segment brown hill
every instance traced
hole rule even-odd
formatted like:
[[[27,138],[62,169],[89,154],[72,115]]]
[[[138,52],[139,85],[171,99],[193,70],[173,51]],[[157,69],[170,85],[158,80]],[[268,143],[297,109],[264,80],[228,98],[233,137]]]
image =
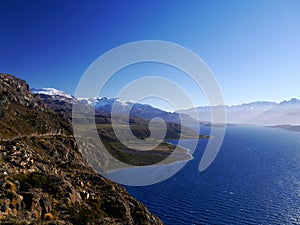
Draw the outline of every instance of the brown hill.
[[[126,167],[128,164],[136,166],[142,166],[151,165],[162,162],[169,163],[180,160],[189,160],[191,157],[186,150],[178,147],[176,152],[174,152],[176,146],[163,142],[159,144],[156,148],[147,151],[143,150],[149,146],[156,146],[159,141],[154,138],[147,139],[151,134],[149,127],[151,116],[147,114],[150,119],[130,115],[129,120],[130,129],[135,138],[143,140],[143,143],[136,141],[131,135],[126,128],[128,118],[123,114],[114,114],[114,126],[131,145],[134,145],[134,149],[128,147],[119,141],[111,124],[111,115],[106,111],[96,110],[92,107],[75,98],[70,99],[63,96],[42,94],[36,94],[46,104],[48,108],[66,117],[71,119],[72,115],[72,104],[75,108],[76,114],[73,113],[73,123],[80,132],[80,138],[76,139],[81,143],[80,149],[84,150],[84,154],[90,164],[101,173],[113,169]],[[157,134],[162,133],[162,127],[166,124],[166,130],[165,139],[189,139],[210,138],[207,136],[198,134],[193,130],[189,128],[173,122],[156,122],[152,123],[152,133]],[[90,132],[95,123],[99,135],[95,136]],[[115,159],[127,165],[117,163]],[[98,142],[99,136],[103,145]],[[103,151],[104,146],[107,151]],[[85,146],[89,146],[87,150]]]
[[[160,220],[149,212],[146,207],[129,195],[124,188],[98,175],[86,162],[78,151],[78,148],[74,139],[69,115],[60,114],[47,108],[40,98],[31,94],[27,83],[13,76],[5,74],[0,74],[0,176],[0,224],[7,224],[85,224],[163,224]]]

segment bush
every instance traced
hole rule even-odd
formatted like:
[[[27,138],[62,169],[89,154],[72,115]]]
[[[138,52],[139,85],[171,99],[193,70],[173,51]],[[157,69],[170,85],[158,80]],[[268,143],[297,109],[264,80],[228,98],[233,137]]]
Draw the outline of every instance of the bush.
[[[94,223],[99,221],[99,219],[104,217],[106,215],[105,214],[102,210],[94,208],[90,209],[85,206],[78,203],[74,203],[69,206],[70,222],[74,224],[75,225],[85,225],[89,223]]]
[[[32,184],[32,187],[37,188],[42,188],[47,182],[47,176],[41,173],[37,172],[34,172],[30,174],[27,181],[31,186]]]
[[[28,183],[31,187],[36,188],[40,188],[44,187],[48,180],[46,175],[43,174],[39,172],[32,172],[32,173],[28,175],[24,174],[19,174],[15,175],[14,179],[18,180],[21,184],[24,183]]]
[[[21,173],[17,174],[14,176],[14,179],[19,181],[21,183],[25,182],[28,178],[29,177],[25,174]]]
[[[87,203],[91,206],[91,208],[95,209],[96,210],[101,210],[101,200],[99,196],[98,198],[91,199],[93,198],[88,199]]]

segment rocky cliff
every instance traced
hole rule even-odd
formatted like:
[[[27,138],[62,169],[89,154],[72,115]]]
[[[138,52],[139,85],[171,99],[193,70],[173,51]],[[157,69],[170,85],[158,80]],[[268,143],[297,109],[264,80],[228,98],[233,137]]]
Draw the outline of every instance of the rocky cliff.
[[[26,82],[10,75],[0,73],[0,200],[0,224],[72,224],[76,225],[97,224],[163,224],[160,220],[149,212],[147,208],[128,194],[124,188],[98,175],[85,161],[79,152],[73,136],[70,120],[63,115],[48,109],[38,96],[32,95]]]

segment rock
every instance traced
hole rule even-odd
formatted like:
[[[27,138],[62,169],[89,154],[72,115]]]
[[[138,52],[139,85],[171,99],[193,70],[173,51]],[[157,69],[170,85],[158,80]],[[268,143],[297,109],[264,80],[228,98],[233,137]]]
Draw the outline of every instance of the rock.
[[[70,120],[63,114],[49,110],[43,102],[36,96],[31,94],[27,82],[6,74],[0,74],[0,164],[0,224],[29,225],[68,225],[87,224],[91,225],[102,224],[126,224],[130,225],[139,224],[155,224],[159,225],[163,224],[158,218],[150,213],[146,207],[128,194],[124,188],[100,176],[92,169],[79,152],[74,138]]]

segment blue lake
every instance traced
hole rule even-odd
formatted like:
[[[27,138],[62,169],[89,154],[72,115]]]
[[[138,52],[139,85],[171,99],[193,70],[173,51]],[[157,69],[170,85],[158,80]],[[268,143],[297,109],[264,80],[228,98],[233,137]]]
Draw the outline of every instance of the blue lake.
[[[202,156],[207,140],[199,140],[197,148],[191,160],[176,174],[170,178],[160,183],[148,186],[137,187],[125,186],[129,193],[145,204],[151,212],[160,217],[166,225],[193,224],[300,224],[300,132],[292,132],[279,129],[258,127],[259,126],[231,126],[226,129],[225,138],[221,149],[217,157],[210,167],[202,173],[198,171],[199,162]],[[183,143],[189,146],[188,140]],[[204,133],[209,131],[201,129]]]

